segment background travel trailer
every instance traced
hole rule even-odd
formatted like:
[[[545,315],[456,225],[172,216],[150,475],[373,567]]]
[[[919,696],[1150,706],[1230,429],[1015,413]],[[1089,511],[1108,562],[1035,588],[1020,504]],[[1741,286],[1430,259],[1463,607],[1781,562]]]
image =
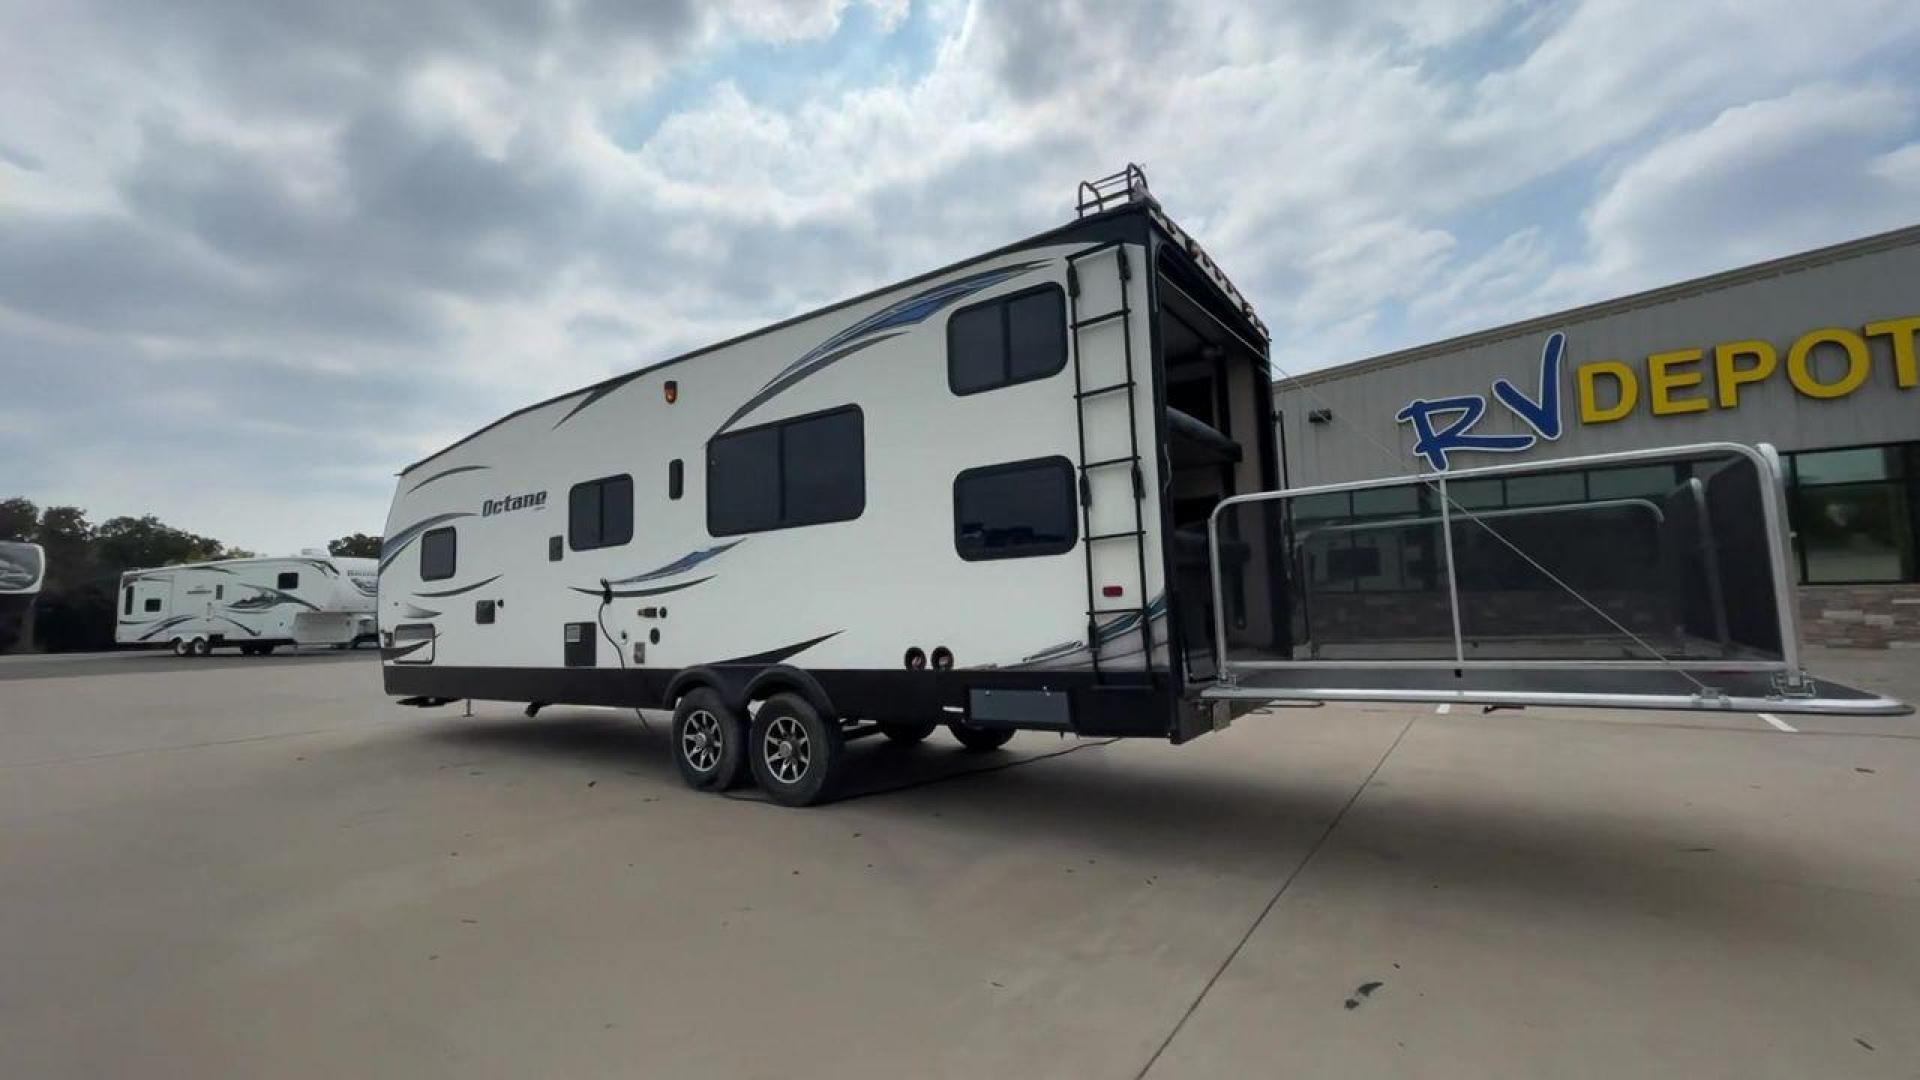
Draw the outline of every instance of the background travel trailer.
[[[33,607],[45,577],[45,559],[43,549],[35,544],[16,542],[0,542],[0,655],[23,645],[30,646],[32,641]]]
[[[205,655],[216,647],[236,646],[245,654],[264,654],[281,645],[344,645],[375,633],[376,560],[333,557],[318,553],[295,557],[228,560],[128,572],[122,576],[116,619],[116,642],[125,645],[169,645],[179,655]]]

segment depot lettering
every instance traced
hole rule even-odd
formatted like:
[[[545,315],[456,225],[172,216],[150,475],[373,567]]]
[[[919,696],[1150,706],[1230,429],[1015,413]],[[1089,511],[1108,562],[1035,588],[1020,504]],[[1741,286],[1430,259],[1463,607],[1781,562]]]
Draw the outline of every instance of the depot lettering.
[[[1867,323],[1862,329],[1830,327],[1808,331],[1790,344],[1783,358],[1773,343],[1759,340],[1728,341],[1708,349],[1698,348],[1652,353],[1639,368],[1615,359],[1583,363],[1575,369],[1579,414],[1582,424],[1608,423],[1629,417],[1644,399],[1653,416],[1666,416],[1738,408],[1743,387],[1783,377],[1800,396],[1823,400],[1843,398],[1859,390],[1873,374],[1869,339],[1886,338],[1890,343],[1895,383],[1901,388],[1913,388],[1920,380],[1916,356],[1916,336],[1920,334],[1920,316]]]

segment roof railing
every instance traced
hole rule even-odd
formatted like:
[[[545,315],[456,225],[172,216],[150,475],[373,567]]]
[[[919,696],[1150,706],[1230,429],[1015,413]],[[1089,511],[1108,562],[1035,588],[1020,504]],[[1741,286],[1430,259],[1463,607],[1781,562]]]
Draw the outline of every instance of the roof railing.
[[[1076,215],[1081,218],[1136,201],[1154,202],[1143,168],[1134,163],[1129,163],[1119,172],[1093,180],[1079,182]]]

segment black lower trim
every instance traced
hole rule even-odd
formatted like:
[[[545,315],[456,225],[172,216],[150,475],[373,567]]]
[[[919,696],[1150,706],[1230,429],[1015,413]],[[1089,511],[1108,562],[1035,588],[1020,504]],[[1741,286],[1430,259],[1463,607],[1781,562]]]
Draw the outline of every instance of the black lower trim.
[[[810,670],[806,672],[842,715],[867,720],[949,720],[965,716],[948,709],[966,709],[971,689],[1048,690],[1070,694],[1072,729],[1079,734],[1169,738],[1174,732],[1179,699],[1165,675],[1120,683],[1121,673],[1106,672],[1098,682],[1091,672],[968,670],[944,672],[846,669]],[[389,665],[384,668],[385,690],[390,696],[466,699],[644,708],[665,708],[679,669],[554,668],[409,666]],[[723,694],[731,695],[754,683],[764,668],[715,665],[709,669]]]

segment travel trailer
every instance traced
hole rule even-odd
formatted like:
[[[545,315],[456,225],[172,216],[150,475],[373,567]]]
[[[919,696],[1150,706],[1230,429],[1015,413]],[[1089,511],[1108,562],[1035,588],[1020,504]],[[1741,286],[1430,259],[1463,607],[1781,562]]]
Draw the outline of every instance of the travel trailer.
[[[0,655],[23,645],[31,645],[33,605],[44,581],[45,561],[43,549],[34,543],[0,542]]]
[[[268,655],[280,646],[347,646],[374,632],[378,563],[375,559],[333,557],[317,550],[299,556],[224,560],[126,572],[121,577],[115,640],[121,645],[168,646],[179,656],[207,656],[214,648],[237,647],[243,655]]]
[[[1486,471],[1287,491],[1277,464],[1267,332],[1249,304],[1129,170],[1082,186],[1078,218],[1064,227],[798,318],[521,409],[402,471],[386,526],[379,585],[385,689],[413,706],[476,699],[672,709],[671,754],[690,785],[723,790],[750,775],[775,800],[797,806],[831,797],[851,740],[873,734],[912,744],[944,724],[970,750],[998,748],[1018,729],[1188,741],[1263,703],[1345,698],[1797,711],[1900,711],[1901,704],[1811,679],[1800,672],[1785,584],[1777,460],[1752,447],[1717,445],[1627,455],[1578,467],[1662,472],[1672,483],[1627,500],[1543,499],[1522,515],[1480,518],[1447,492]]]

